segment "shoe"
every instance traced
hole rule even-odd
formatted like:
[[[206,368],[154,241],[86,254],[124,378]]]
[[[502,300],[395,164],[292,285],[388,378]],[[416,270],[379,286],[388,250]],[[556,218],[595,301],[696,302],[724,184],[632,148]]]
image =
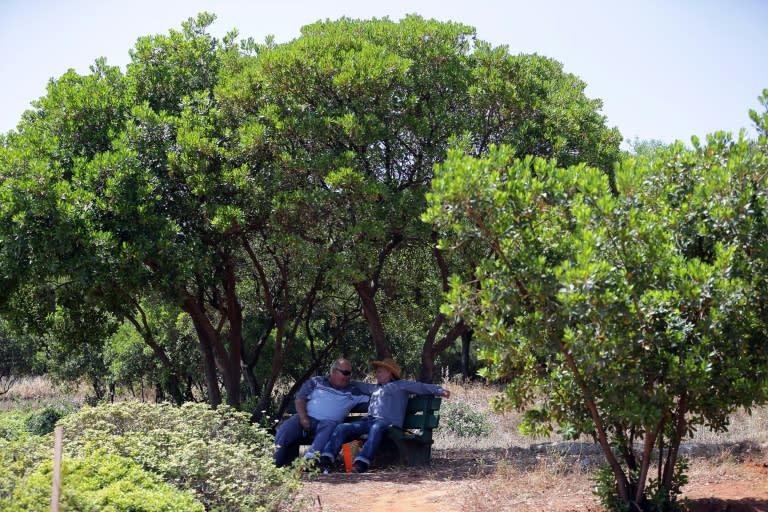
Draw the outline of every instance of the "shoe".
[[[333,472],[333,461],[330,457],[326,456],[321,456],[319,463],[319,469],[322,474],[329,474]]]
[[[360,460],[354,462],[352,469],[353,474],[354,473],[362,473],[366,472],[368,468],[368,464]]]

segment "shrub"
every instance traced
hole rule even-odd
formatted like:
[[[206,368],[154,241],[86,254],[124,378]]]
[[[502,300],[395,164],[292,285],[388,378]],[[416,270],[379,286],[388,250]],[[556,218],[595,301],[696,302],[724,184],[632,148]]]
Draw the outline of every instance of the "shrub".
[[[53,431],[58,420],[74,411],[77,406],[62,404],[50,404],[39,410],[30,413],[26,421],[26,427],[29,432],[36,435],[44,435],[53,432]]]
[[[19,438],[26,429],[26,423],[27,415],[18,411],[11,411],[9,412],[0,413],[0,440],[12,441]]]
[[[62,463],[62,485],[59,503],[63,510],[126,512],[204,512],[204,508],[190,493],[179,490],[166,483],[157,475],[146,471],[133,461],[116,455],[98,451],[84,458],[64,459]],[[11,512],[44,512],[50,509],[51,496],[52,462],[48,460],[40,465],[20,483],[14,492],[13,501],[2,508]]]
[[[296,496],[299,486],[299,476],[291,469],[275,468],[272,462],[273,439],[265,430],[249,423],[248,415],[223,405],[213,411],[207,405],[187,403],[180,407],[174,407],[167,404],[150,404],[134,402],[86,407],[62,420],[66,450],[73,456],[85,456],[101,447],[138,463],[145,469],[162,475],[165,481],[193,492],[208,510],[238,511],[243,510],[291,510],[299,506]]]
[[[15,419],[16,427],[7,428],[5,433],[0,436],[0,510],[7,510],[13,496],[16,486],[32,471],[41,463],[52,458],[52,443],[46,442],[46,438],[29,434],[25,429],[23,416],[3,414],[0,418],[0,431],[12,424],[6,420],[10,417]]]
[[[469,404],[458,401],[443,402],[440,414],[441,418],[440,423],[441,427],[446,429],[459,437],[487,437],[494,429],[492,422],[488,419],[487,415],[474,411]]]

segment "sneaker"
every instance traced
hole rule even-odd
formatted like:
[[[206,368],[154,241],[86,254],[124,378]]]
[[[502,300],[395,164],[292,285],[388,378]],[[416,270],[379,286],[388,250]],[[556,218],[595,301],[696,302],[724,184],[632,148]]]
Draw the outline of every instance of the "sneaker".
[[[328,474],[332,473],[333,469],[333,462],[331,458],[327,456],[321,456],[319,463],[319,468],[322,474]]]
[[[360,460],[356,460],[358,461],[355,461],[352,468],[352,472],[355,473],[362,473],[366,472],[368,468],[368,464]]]

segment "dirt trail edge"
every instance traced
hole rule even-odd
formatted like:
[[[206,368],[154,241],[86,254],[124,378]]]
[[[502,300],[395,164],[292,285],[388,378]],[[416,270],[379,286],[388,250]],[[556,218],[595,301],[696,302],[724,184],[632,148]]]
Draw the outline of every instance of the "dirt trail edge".
[[[523,462],[522,453],[496,452],[447,452],[433,459],[431,467],[413,468],[392,467],[376,468],[362,475],[341,473],[308,476],[302,493],[310,503],[308,510],[312,512],[356,512],[360,511],[413,512],[601,512],[592,493],[592,483],[587,476],[564,475],[551,479],[530,477],[524,472],[508,472],[502,477],[495,470],[500,465],[515,463],[535,467],[535,457]],[[683,490],[691,505],[690,512],[768,512],[768,460],[763,456],[738,463],[726,464],[714,471],[691,475],[690,482]],[[534,469],[533,474],[542,472]]]

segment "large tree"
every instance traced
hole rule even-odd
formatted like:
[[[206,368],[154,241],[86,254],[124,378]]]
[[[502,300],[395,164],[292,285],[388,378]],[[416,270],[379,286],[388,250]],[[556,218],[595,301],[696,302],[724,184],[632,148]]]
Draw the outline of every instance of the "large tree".
[[[244,354],[272,359],[260,389],[259,410],[265,410],[291,344],[295,344],[304,321],[322,299],[321,291],[327,287],[325,275],[335,243],[330,239],[324,250],[303,240],[289,221],[292,211],[288,200],[300,183],[280,165],[271,164],[278,157],[260,142],[259,122],[247,122],[220,104],[215,89],[258,49],[254,44],[237,45],[234,32],[220,41],[206,32],[214,16],[203,14],[184,23],[181,31],[139,38],[125,74],[100,60],[85,77],[71,71],[49,84],[48,93],[4,141],[0,161],[2,176],[2,253],[3,303],[11,305],[10,297],[35,280],[56,297],[79,294],[83,304],[133,324],[166,370],[171,394],[178,397],[179,362],[173,361],[156,339],[157,327],[148,323],[147,304],[163,303],[186,312],[195,328],[211,405],[221,403],[220,379],[228,402],[236,407],[241,401],[241,372],[253,370],[254,361],[241,365]],[[249,348],[243,334],[247,326],[264,328],[250,338],[262,348]]]
[[[180,366],[156,339],[159,327],[148,322],[147,305],[158,304],[185,311],[194,326],[210,403],[240,404],[243,371],[263,411],[286,364],[294,360],[314,369],[337,346],[351,347],[346,331],[355,325],[357,309],[366,320],[369,334],[353,349],[365,354],[390,355],[393,338],[412,340],[414,331],[421,333],[421,379],[433,379],[435,358],[467,330],[465,323],[451,322],[437,307],[439,296],[448,290],[448,273],[469,271],[474,254],[448,255],[436,248],[437,231],[420,220],[434,165],[442,161],[453,142],[480,156],[495,142],[510,142],[522,152],[557,158],[568,164],[583,161],[607,169],[618,153],[619,132],[605,128],[599,101],[584,96],[584,84],[554,61],[537,55],[517,56],[476,40],[473,28],[410,16],[401,21],[344,19],[305,26],[299,39],[283,44],[238,44],[235,32],[217,40],[206,31],[214,16],[203,14],[166,34],[139,38],[125,73],[99,59],[87,76],[70,71],[49,84],[48,91],[23,118],[18,131],[4,137],[0,151],[0,230],[0,304],[11,305],[13,295],[31,285],[39,295],[52,294],[55,307],[64,297],[77,298],[92,316],[132,323],[163,366],[170,393],[179,399]],[[394,315],[418,309],[403,328]],[[260,367],[259,383],[251,373]]]
[[[426,218],[452,233],[443,242],[445,248],[474,243],[488,251],[469,279],[454,278],[447,313],[471,323],[489,364],[487,375],[509,383],[497,405],[527,410],[525,427],[532,433],[548,433],[554,423],[568,438],[588,434],[601,446],[616,486],[606,503],[618,509],[669,510],[682,482],[678,454],[682,439],[698,428],[726,429],[730,412],[766,401],[768,371],[766,259],[768,190],[768,141],[763,135],[758,143],[720,133],[688,150],[679,142],[651,158],[628,159],[615,171],[615,192],[603,172],[583,165],[563,168],[550,159],[515,158],[513,150],[502,146],[480,159],[454,152],[438,170]],[[658,461],[658,474],[649,476],[650,465]]]
[[[472,27],[409,16],[397,23],[387,19],[327,21],[305,26],[299,39],[262,50],[232,83],[221,99],[228,109],[244,116],[243,124],[264,127],[263,141],[273,154],[281,156],[283,172],[294,177],[296,185],[285,199],[293,214],[289,221],[303,238],[326,247],[331,239],[338,243],[333,278],[340,285],[352,287],[358,295],[377,355],[390,356],[393,333],[386,332],[387,314],[381,292],[395,284],[404,300],[411,300],[417,289],[436,297],[446,291],[449,269],[461,267],[461,261],[434,250],[437,234],[419,219],[435,165],[443,160],[453,139],[480,155],[494,142],[512,143],[519,153],[558,158],[566,164],[586,162],[609,170],[618,153],[619,133],[607,128],[599,110],[602,104],[583,95],[585,84],[553,60],[535,55],[511,55],[505,47],[494,48],[478,40]],[[432,380],[435,358],[467,329],[462,323],[452,324],[434,307],[418,326],[423,334],[421,379]],[[423,282],[423,272],[408,272],[397,254],[402,251],[431,259],[433,279]]]

